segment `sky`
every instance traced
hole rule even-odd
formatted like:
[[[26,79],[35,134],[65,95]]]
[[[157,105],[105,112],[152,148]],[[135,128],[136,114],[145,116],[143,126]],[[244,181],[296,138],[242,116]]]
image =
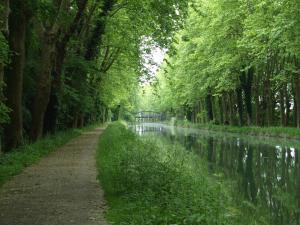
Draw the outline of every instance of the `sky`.
[[[166,54],[166,50],[156,46],[152,46],[151,49],[150,53],[145,54],[143,58],[144,58],[144,65],[150,72],[151,78],[154,78],[159,70],[160,67],[163,62],[164,59]],[[149,83],[149,81],[145,79],[145,82],[142,83]]]
[[[151,67],[151,71],[155,74],[157,73],[159,68],[163,62],[163,61],[165,57],[166,51],[158,47],[157,47],[153,49],[151,53],[153,60],[156,65]]]

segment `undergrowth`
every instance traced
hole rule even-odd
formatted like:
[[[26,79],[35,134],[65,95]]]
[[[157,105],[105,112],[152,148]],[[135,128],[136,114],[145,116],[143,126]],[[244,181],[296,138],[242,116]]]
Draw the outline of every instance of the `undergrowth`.
[[[137,136],[122,124],[118,123],[113,123],[106,130],[101,137],[97,154],[97,166],[99,170],[99,176],[101,184],[105,191],[109,206],[107,217],[112,224],[125,225],[219,225],[223,225],[232,224],[235,217],[235,210],[230,207],[230,199],[223,186],[215,180],[209,178],[207,169],[199,163],[199,158],[193,153],[185,151],[181,146],[164,146],[158,141],[143,139]]]

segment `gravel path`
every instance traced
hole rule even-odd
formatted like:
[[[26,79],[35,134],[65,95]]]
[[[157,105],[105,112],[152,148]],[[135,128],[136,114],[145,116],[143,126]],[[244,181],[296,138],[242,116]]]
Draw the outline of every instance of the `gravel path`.
[[[96,178],[97,174],[95,163],[95,156],[98,140],[102,130],[98,129],[88,132],[73,140],[49,156],[43,159],[36,165],[26,168],[23,173],[17,176],[3,186],[0,190],[0,225],[107,225],[104,218],[105,204],[102,191]]]

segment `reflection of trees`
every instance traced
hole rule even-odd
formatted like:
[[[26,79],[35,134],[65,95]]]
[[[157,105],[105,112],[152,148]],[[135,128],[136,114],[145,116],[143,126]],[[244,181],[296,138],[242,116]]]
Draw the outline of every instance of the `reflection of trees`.
[[[180,134],[176,136],[170,134],[169,130],[151,130],[154,132],[158,132],[172,143],[180,143],[189,150],[195,151],[201,158],[209,161],[210,171],[215,172],[215,170],[223,173],[226,179],[233,181],[234,187],[234,193],[241,193],[237,196],[237,200],[242,201],[238,196],[243,196],[244,200],[252,202],[256,208],[256,212],[255,216],[263,216],[271,225],[299,225],[300,215],[299,209],[300,207],[300,179],[299,150],[295,150],[287,147],[276,147],[264,144],[253,144],[230,137],[216,138],[212,136],[196,135],[192,134],[186,135]]]
[[[219,154],[219,162],[218,164],[220,167],[224,167],[224,154],[225,156],[224,152],[226,148],[226,143],[223,139],[220,141],[219,150],[218,148]]]
[[[215,162],[214,159],[214,154],[215,156],[214,151],[214,139],[212,137],[208,137],[210,138],[207,138],[207,147],[208,157],[207,157],[209,162]]]
[[[297,225],[300,225],[300,169],[299,154],[299,150],[295,152],[295,171],[296,185],[295,184],[296,190],[296,197],[297,201],[296,205],[298,209],[298,211],[295,216],[296,217]]]
[[[262,144],[252,145],[248,143],[239,142],[235,139],[224,141],[227,139],[215,139],[211,138],[206,138],[207,144],[205,151],[208,153],[207,158],[209,162],[214,163],[223,171],[226,177],[237,181],[236,190],[240,192],[247,200],[257,205],[257,209],[258,213],[264,214],[266,219],[268,218],[270,224],[279,224],[283,225],[290,224],[295,224],[299,225],[299,221],[300,213],[298,212],[300,204],[300,184],[299,151],[295,151],[294,157],[291,148],[275,148],[277,147]],[[218,162],[214,161],[214,155],[218,155]],[[296,207],[292,206],[296,203]],[[215,146],[219,146],[217,149]]]
[[[237,179],[238,179],[238,188],[240,192],[242,192],[246,199],[250,201],[256,203],[257,189],[254,175],[253,166],[254,162],[253,161],[253,147],[250,145],[245,145],[242,141],[239,145],[235,145],[238,151],[237,157],[237,172],[239,175]]]
[[[196,139],[195,135],[194,135],[188,134],[190,135],[186,135],[184,141],[184,145],[186,148],[186,149],[190,151],[191,149],[192,151],[192,148],[196,140]]]
[[[257,191],[253,173],[253,147],[250,145],[248,145],[248,148],[246,162],[246,167],[244,179],[245,179],[245,188],[246,198],[252,201],[253,202],[257,201],[256,200]]]

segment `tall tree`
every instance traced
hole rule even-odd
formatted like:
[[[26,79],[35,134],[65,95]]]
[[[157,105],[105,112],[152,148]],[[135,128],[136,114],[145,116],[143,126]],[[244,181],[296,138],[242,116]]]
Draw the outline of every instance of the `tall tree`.
[[[0,9],[0,14],[2,15],[0,18],[0,124],[1,124],[8,121],[8,116],[7,114],[9,110],[8,109],[4,102],[5,102],[4,93],[3,94],[5,84],[4,81],[4,70],[5,66],[8,62],[9,55],[8,38],[9,31],[8,24],[9,15],[10,11],[9,0],[5,0],[1,6]]]
[[[70,36],[74,34],[77,25],[82,15],[87,3],[86,1],[82,2],[77,2],[78,9],[74,21],[71,25],[67,24],[67,30],[64,34],[65,26],[66,26],[64,22],[65,16],[72,8],[68,5],[71,3],[67,0],[56,1],[54,0],[52,4],[54,8],[52,9],[55,13],[55,16],[51,15],[46,16],[41,24],[41,38],[42,42],[41,57],[41,61],[39,71],[40,74],[38,79],[37,88],[37,93],[33,105],[33,117],[31,132],[31,139],[35,140],[41,137],[43,133],[44,123],[44,119],[48,104],[50,99],[51,87],[51,74],[53,69],[54,63],[58,63],[57,65],[62,62],[63,62],[64,58],[64,49],[70,39]],[[59,57],[57,62],[54,61],[56,54]],[[62,42],[60,42],[60,36],[62,32],[63,34]],[[59,49],[56,48],[56,46],[61,44]],[[56,52],[57,49],[60,52]]]
[[[300,102],[299,85],[299,40],[300,34],[298,28],[300,24],[299,9],[299,1],[294,0],[272,1],[244,1],[232,0],[228,1],[214,0],[210,1],[202,0],[196,0],[189,6],[189,15],[184,28],[177,35],[177,40],[173,43],[173,47],[169,52],[169,57],[162,67],[158,81],[165,85],[156,85],[161,88],[156,91],[160,99],[167,99],[163,101],[157,101],[161,110],[172,112],[174,108],[179,118],[186,107],[194,108],[194,113],[202,120],[206,114],[210,115],[210,107],[194,107],[199,102],[209,102],[207,96],[216,96],[221,100],[221,104],[214,104],[213,111],[215,115],[224,115],[219,117],[214,117],[216,123],[236,125],[238,120],[241,125],[245,124],[247,115],[247,125],[254,124],[254,114],[256,124],[270,126],[282,124],[299,126],[300,111],[298,106]],[[170,91],[161,90],[167,87]]]
[[[5,126],[5,150],[9,150],[16,147],[22,143],[23,139],[23,128],[22,105],[23,83],[23,75],[25,56],[25,47],[26,29],[29,22],[31,16],[31,12],[29,2],[20,0],[10,2],[11,13],[9,15],[9,32],[8,36],[9,46],[11,54],[10,64],[6,68],[5,75],[7,87],[6,89],[7,105],[11,110],[10,115],[10,123]]]
[[[79,0],[76,2],[78,10],[72,22],[66,32],[61,35],[62,37],[56,42],[55,47],[55,62],[52,69],[52,73],[51,92],[50,97],[47,108],[44,118],[44,132],[48,132],[55,133],[59,108],[59,97],[61,89],[63,68],[67,52],[67,47],[70,40],[75,34],[79,35],[80,31],[80,23],[82,23],[83,18],[85,10],[88,5],[88,0]]]

